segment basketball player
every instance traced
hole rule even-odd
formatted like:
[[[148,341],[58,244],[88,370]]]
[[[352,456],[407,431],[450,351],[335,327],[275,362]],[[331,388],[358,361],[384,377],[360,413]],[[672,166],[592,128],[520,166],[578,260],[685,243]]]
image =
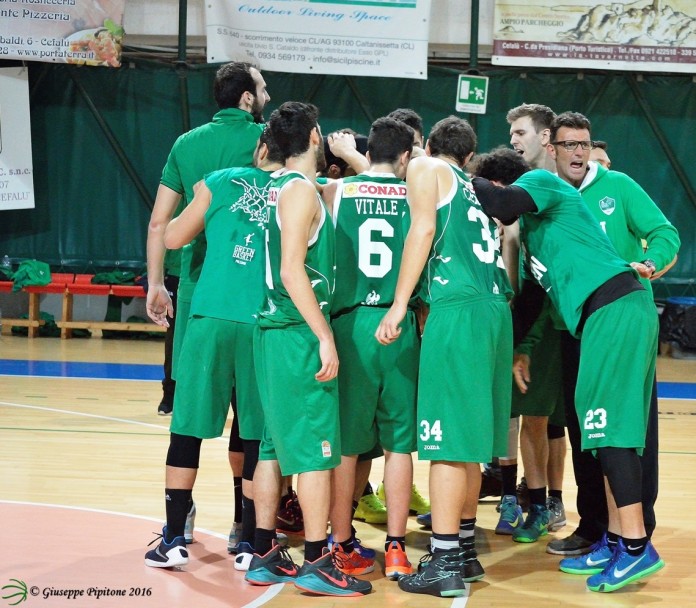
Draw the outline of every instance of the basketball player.
[[[331,519],[333,539],[345,553],[352,554],[354,549],[351,526],[353,491],[357,458],[378,443],[384,449],[387,510],[387,536],[385,546],[385,572],[387,577],[396,579],[412,570],[405,552],[405,538],[413,475],[412,453],[416,448],[416,385],[419,349],[415,315],[411,310],[401,340],[384,348],[371,339],[386,308],[392,304],[406,229],[407,214],[406,187],[403,181],[413,145],[413,128],[392,118],[381,118],[373,123],[368,140],[369,171],[330,183],[324,188],[323,195],[331,210],[336,229],[337,267],[332,322],[338,352],[342,365],[339,381],[342,457],[340,466],[334,471],[334,495]],[[372,571],[375,561],[362,558],[349,573],[359,574]]]
[[[452,115],[434,125],[426,145],[426,156],[413,159],[408,168],[407,183],[411,222],[405,245],[393,304],[380,323],[375,336],[384,346],[396,341],[405,330],[400,326],[406,317],[411,296],[423,275],[420,292],[431,309],[422,339],[417,406],[419,459],[430,460],[430,491],[433,532],[429,557],[418,573],[399,578],[399,586],[403,591],[441,596],[462,596],[466,591],[465,583],[485,576],[475,550],[474,529],[481,478],[479,463],[506,454],[511,391],[512,327],[507,297],[511,291],[500,256],[497,228],[483,213],[463,167],[472,159],[477,139],[469,123]],[[476,361],[476,382],[471,381],[471,362]],[[485,361],[479,356],[482,351],[491,354]]]

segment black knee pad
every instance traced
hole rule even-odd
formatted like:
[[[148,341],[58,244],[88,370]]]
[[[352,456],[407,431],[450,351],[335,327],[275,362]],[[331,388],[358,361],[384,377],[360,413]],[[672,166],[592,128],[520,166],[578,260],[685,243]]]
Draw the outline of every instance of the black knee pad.
[[[166,464],[173,467],[197,469],[199,466],[200,454],[202,439],[195,437],[182,435],[171,433],[170,438],[170,443],[167,455]]]
[[[244,460],[242,477],[246,480],[253,481],[253,477],[259,457],[260,441],[256,440],[242,440],[244,450]]]
[[[557,439],[561,438],[565,436],[565,427],[553,424],[547,424],[547,438],[550,440]]]
[[[606,447],[597,449],[597,456],[601,463],[603,474],[607,477],[610,488],[618,508],[637,503],[641,503],[642,499],[642,472],[640,459],[635,449],[627,448]]]

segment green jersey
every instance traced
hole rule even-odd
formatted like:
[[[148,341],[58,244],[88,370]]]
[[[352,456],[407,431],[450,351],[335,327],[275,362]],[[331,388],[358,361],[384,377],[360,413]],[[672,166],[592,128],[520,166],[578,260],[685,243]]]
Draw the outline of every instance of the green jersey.
[[[297,325],[306,325],[306,322],[294,304],[281,280],[281,247],[282,229],[278,212],[278,204],[293,205],[291,200],[282,201],[282,190],[289,184],[297,180],[303,180],[315,186],[305,175],[295,171],[280,170],[272,174],[273,180],[269,188],[267,203],[269,211],[266,238],[265,302],[258,316],[259,326],[263,328],[279,328]],[[321,213],[319,225],[309,241],[304,267],[320,308],[326,317],[330,314],[334,290],[335,276],[335,233],[329,214],[318,192],[316,197]]]
[[[188,205],[193,198],[193,186],[211,172],[232,167],[251,166],[253,162],[253,153],[264,126],[255,122],[252,114],[237,108],[222,109],[214,115],[212,121],[191,130],[179,137],[174,144],[165,165],[160,182],[165,186],[182,195],[184,204]],[[191,300],[194,286],[199,277],[205,255],[206,243],[205,231],[182,249],[179,297],[187,301]]]
[[[457,167],[450,165],[453,175],[452,188],[446,197],[437,204],[436,219],[436,229],[430,253],[421,278],[421,297],[429,304],[447,303],[484,295],[504,295],[508,297],[512,292],[500,253],[500,241],[497,226],[485,215],[477,198],[470,180],[464,172]]]
[[[582,313],[584,303],[593,292],[611,278],[624,272],[631,272],[637,275],[630,265],[619,257],[606,235],[591,215],[577,190],[550,172],[543,170],[533,170],[520,177],[513,185],[523,188],[530,195],[537,207],[537,212],[524,214],[520,219],[521,243],[526,262],[534,277],[545,290],[571,333],[575,336]]]
[[[207,249],[200,276],[195,288],[191,305],[191,314],[246,323],[255,323],[255,317],[263,298],[264,243],[267,212],[266,200],[271,173],[255,168],[233,168],[214,172],[205,178],[205,182],[212,194],[211,204],[205,215],[205,232],[207,236]]]
[[[393,174],[365,172],[359,175],[339,180],[332,208],[333,221],[336,229],[336,288],[332,310],[333,315],[341,314],[358,306],[370,306],[389,307],[393,302],[407,227],[408,213],[405,183]]]
[[[680,242],[677,230],[666,218],[656,204],[638,183],[623,173],[607,170],[599,164],[590,162],[586,176],[579,188],[582,197],[591,213],[599,223],[621,258],[628,262],[639,262],[649,258],[655,262],[658,271],[670,263],[679,250]],[[642,277],[641,281],[648,291],[652,291],[650,280]],[[648,250],[644,250],[643,239],[646,243]]]

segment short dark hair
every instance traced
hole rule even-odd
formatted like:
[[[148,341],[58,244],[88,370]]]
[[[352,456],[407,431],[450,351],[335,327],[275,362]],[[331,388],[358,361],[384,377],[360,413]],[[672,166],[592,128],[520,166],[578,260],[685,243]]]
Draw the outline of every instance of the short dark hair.
[[[283,163],[285,159],[282,152],[275,141],[269,128],[264,128],[264,129],[259,139],[259,143],[267,145],[268,151],[267,158],[270,162],[279,163]]]
[[[331,150],[328,141],[328,136],[323,136],[324,148],[324,154],[326,162],[326,169],[322,173],[325,177],[330,166],[335,165],[339,170],[341,175],[344,175],[348,167],[348,163],[343,159],[335,156]],[[342,128],[334,132],[347,133],[353,135],[356,143],[356,147],[357,151],[364,155],[367,151],[367,137],[350,128]]]
[[[587,129],[591,134],[591,124],[589,119],[582,114],[577,112],[568,111],[560,114],[553,120],[550,129],[550,141],[552,142],[556,141],[556,137],[559,129],[563,127],[573,129]]]
[[[216,73],[213,89],[215,101],[220,109],[235,108],[239,107],[243,93],[248,91],[256,96],[256,84],[251,74],[251,69],[256,67],[249,62],[230,62],[220,67]]]
[[[394,110],[387,115],[388,118],[392,118],[408,125],[422,136],[423,134],[423,122],[421,117],[413,110],[409,108],[399,108]]]
[[[289,158],[300,155],[307,151],[309,147],[309,137],[312,130],[318,126],[319,110],[315,105],[294,101],[284,103],[271,114],[267,126],[271,133],[283,156],[283,162]]]
[[[461,168],[465,165],[467,155],[475,150],[477,142],[476,135],[469,123],[465,119],[452,115],[437,122],[433,127],[428,138],[428,145],[432,156],[443,155],[449,156],[455,159]]]
[[[487,153],[482,154],[477,157],[472,172],[475,176],[486,178],[490,181],[497,181],[506,186],[511,184],[517,180],[523,174],[531,170],[530,166],[519,153],[514,150],[504,146],[500,146]]]
[[[390,117],[383,117],[373,121],[368,138],[368,150],[371,163],[395,163],[402,154],[407,151],[411,154],[413,147],[413,141],[414,129],[404,122]]]
[[[554,112],[547,106],[539,104],[530,104],[524,103],[509,110],[506,117],[507,122],[510,124],[522,117],[529,116],[534,127],[537,133],[547,128],[550,128],[553,121],[556,116]]]
[[[594,140],[593,143],[593,147],[595,148],[599,148],[606,151],[608,147],[608,146],[607,142],[600,140]]]

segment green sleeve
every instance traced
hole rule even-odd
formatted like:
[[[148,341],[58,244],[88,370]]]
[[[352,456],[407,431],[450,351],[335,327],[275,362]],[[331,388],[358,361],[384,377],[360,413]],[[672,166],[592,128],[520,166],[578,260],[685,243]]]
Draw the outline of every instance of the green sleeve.
[[[657,272],[669,264],[678,252],[680,245],[679,235],[675,227],[670,223],[656,204],[644,190],[641,186],[628,177],[625,187],[629,192],[625,200],[630,201],[626,208],[628,227],[635,235],[647,241],[647,250],[643,259],[649,258],[655,261]]]

